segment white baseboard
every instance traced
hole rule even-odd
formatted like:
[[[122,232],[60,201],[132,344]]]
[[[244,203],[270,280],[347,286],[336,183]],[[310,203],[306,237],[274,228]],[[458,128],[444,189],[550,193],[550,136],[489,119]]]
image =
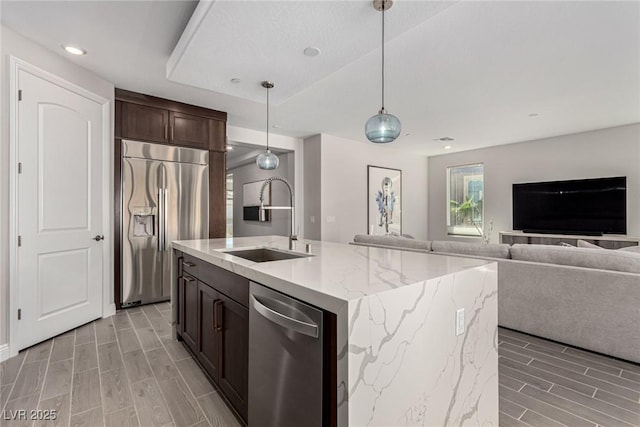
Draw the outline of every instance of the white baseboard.
[[[2,362],[6,360],[10,357],[10,354],[9,343],[0,345],[0,362]]]
[[[114,303],[110,304],[108,304],[108,305],[105,309],[102,317],[105,318],[115,315],[116,311],[116,307]]]

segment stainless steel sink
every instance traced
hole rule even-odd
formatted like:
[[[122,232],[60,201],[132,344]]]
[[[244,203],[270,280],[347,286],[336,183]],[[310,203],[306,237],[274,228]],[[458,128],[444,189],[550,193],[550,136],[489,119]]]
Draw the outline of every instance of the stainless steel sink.
[[[302,258],[308,257],[313,255],[286,252],[267,248],[256,248],[258,249],[237,250],[224,252],[227,254],[239,257],[255,262],[266,262],[284,260]]]

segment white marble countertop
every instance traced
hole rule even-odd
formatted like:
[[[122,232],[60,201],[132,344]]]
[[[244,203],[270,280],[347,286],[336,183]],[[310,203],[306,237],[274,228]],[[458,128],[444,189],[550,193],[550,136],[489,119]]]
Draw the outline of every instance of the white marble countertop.
[[[304,253],[306,243],[311,243],[313,256],[302,258],[259,263],[230,255],[224,251],[266,247],[287,251],[289,238],[282,236],[265,236],[219,239],[174,241],[172,247],[188,254],[326,310],[336,313],[348,302],[469,269],[489,264],[482,260],[441,255],[309,240],[297,240],[295,252]]]

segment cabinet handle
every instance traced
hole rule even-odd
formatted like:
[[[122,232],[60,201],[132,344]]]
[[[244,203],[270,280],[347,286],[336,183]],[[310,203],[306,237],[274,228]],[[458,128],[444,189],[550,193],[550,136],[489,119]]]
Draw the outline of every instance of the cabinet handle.
[[[192,282],[196,280],[197,279],[187,276],[182,276],[183,280],[187,282]]]
[[[214,320],[215,330],[219,332],[223,332],[223,306],[224,302],[219,299],[214,301]]]
[[[170,126],[170,140],[173,141],[174,139],[174,127],[172,126]]]
[[[183,266],[190,268],[197,266],[194,263],[187,261],[183,261]]]
[[[215,315],[216,305],[218,300],[217,299],[212,301],[212,308],[213,312],[212,321],[212,328],[215,332],[217,330],[217,326],[216,322],[217,318],[216,313]]]

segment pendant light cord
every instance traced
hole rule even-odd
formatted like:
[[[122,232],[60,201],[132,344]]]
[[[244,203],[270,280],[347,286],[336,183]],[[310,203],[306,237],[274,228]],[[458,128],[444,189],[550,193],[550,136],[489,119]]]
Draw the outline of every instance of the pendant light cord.
[[[267,151],[269,151],[269,89],[268,87],[266,88],[267,92],[267,122],[266,137],[267,147]]]
[[[384,92],[385,78],[384,70],[385,66],[385,48],[384,44],[385,38],[384,36],[385,32],[385,20],[384,16],[386,7],[386,0],[382,0],[382,66],[381,70],[382,70],[381,74],[382,84],[382,101],[381,112],[384,112],[385,108],[384,107],[384,98],[385,90]]]

